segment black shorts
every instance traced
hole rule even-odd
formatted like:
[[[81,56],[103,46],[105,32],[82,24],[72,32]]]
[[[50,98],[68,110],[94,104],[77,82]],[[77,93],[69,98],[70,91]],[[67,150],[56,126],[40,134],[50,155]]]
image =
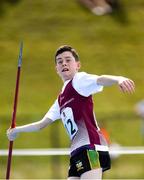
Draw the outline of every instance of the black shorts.
[[[106,170],[110,169],[111,165],[110,156],[108,151],[99,151],[87,149],[84,149],[76,154],[70,158],[70,165],[68,175],[68,177],[72,177],[74,176],[79,177],[84,173],[90,170],[98,168],[102,168],[103,173]]]

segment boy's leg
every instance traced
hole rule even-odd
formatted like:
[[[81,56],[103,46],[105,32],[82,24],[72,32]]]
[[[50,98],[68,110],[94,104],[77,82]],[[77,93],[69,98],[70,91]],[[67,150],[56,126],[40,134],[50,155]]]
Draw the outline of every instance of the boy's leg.
[[[86,172],[81,175],[80,179],[90,179],[101,180],[102,178],[102,168],[97,168],[99,169],[94,169]]]
[[[80,178],[78,177],[68,177],[68,179],[66,180],[80,180]]]

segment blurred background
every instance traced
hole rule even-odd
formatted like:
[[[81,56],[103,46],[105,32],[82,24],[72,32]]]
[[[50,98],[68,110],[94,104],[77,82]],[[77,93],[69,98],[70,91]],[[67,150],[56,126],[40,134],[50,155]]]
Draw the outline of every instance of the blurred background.
[[[122,94],[116,86],[105,88],[103,92],[94,96],[95,109],[97,120],[100,126],[105,128],[109,135],[111,143],[115,143],[121,146],[133,146],[136,148],[144,145],[144,134],[142,129],[144,119],[138,114],[135,108],[136,104],[144,98],[143,89],[144,77],[143,73],[144,63],[144,0],[121,0],[118,7],[111,12],[102,16],[93,14],[89,9],[76,0],[1,0],[0,3],[0,149],[8,149],[8,141],[6,135],[6,131],[10,126],[13,108],[13,104],[15,85],[19,47],[21,41],[24,42],[22,71],[21,73],[19,99],[17,113],[17,125],[22,125],[40,120],[45,114],[56,98],[62,86],[62,82],[55,72],[54,54],[59,45],[68,44],[74,47],[79,53],[82,65],[82,71],[94,74],[108,74],[126,76],[134,80],[136,85],[136,91],[134,95],[126,94]],[[26,157],[20,156],[14,156],[12,160],[11,178],[16,179],[58,179],[67,177],[67,173],[69,160],[69,156],[30,156]],[[43,148],[65,148],[69,147],[69,140],[63,126],[60,121],[57,121],[49,127],[40,132],[30,133],[22,133],[14,143],[14,149]],[[144,154],[139,155],[122,155],[112,160],[112,169],[104,174],[104,179],[140,179],[144,178]],[[7,160],[7,156],[0,156],[0,179],[5,178]]]

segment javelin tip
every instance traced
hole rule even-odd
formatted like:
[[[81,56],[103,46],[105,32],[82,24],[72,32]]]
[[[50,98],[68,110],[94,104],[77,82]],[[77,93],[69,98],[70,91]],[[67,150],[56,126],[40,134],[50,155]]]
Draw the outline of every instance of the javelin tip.
[[[22,61],[22,57],[23,45],[23,41],[21,41],[20,46],[19,56],[18,61],[18,67],[21,67]]]

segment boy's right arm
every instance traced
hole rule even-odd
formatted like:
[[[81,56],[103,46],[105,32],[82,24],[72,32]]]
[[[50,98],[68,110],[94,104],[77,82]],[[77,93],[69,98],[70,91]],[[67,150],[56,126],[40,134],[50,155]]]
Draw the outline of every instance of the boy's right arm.
[[[127,93],[125,92],[132,93],[135,91],[135,85],[133,81],[132,80],[125,77],[119,76],[106,75],[102,75],[98,77],[97,80],[97,84],[104,86],[110,86],[114,84],[118,84],[119,87],[122,92]]]
[[[20,132],[26,132],[39,131],[41,129],[45,128],[45,127],[53,122],[52,120],[46,117],[43,118],[43,119],[37,122],[22,126],[19,126],[11,129],[11,128],[7,130],[7,135],[9,140],[11,141],[15,140],[15,139]]]

